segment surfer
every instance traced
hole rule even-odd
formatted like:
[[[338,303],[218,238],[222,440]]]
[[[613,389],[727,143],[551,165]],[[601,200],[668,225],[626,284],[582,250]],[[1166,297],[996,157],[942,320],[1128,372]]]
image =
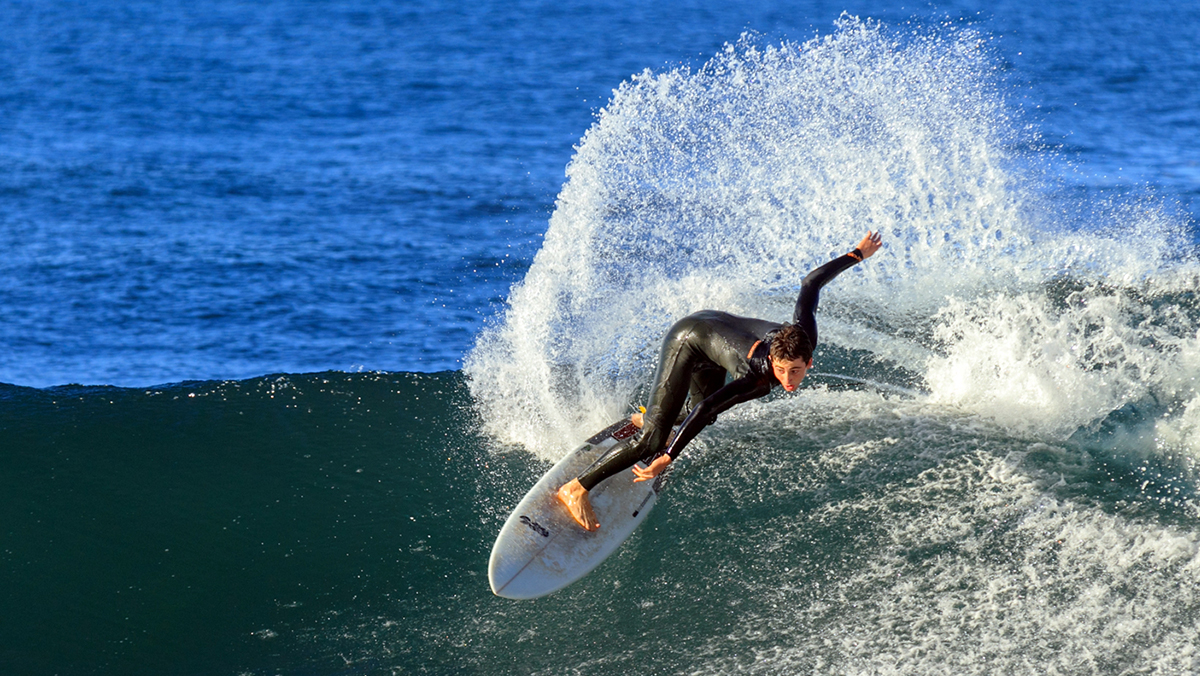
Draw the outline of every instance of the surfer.
[[[592,532],[600,527],[589,500],[588,492],[602,481],[632,466],[636,483],[656,478],[703,428],[716,421],[716,416],[733,406],[767,395],[777,384],[790,392],[796,390],[812,365],[812,354],[818,338],[815,314],[820,289],[840,273],[874,254],[881,246],[881,233],[869,231],[852,252],[837,258],[809,273],[803,280],[791,325],[744,317],[707,309],[684,317],[672,327],[664,338],[647,413],[633,415],[633,423],[643,429],[637,442],[612,455],[558,489],[557,497],[580,526]],[[686,397],[691,409],[674,438],[670,440],[670,431],[682,412]],[[644,468],[635,466],[639,460],[648,464]],[[725,385],[726,372],[734,379]]]

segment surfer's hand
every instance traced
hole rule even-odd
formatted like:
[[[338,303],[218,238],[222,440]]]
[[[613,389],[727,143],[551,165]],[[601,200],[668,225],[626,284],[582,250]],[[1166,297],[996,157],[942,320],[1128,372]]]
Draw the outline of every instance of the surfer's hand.
[[[635,464],[632,470],[636,477],[633,482],[639,482],[653,479],[663,472],[672,461],[671,455],[663,454],[655,458],[647,467],[643,468]]]
[[[856,248],[861,253],[864,260],[868,258],[878,251],[881,246],[881,233],[877,231],[869,231],[859,243]]]

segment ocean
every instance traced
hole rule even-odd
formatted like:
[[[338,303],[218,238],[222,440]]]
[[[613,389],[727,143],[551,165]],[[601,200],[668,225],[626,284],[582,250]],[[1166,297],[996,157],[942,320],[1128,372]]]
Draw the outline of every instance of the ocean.
[[[1200,258],[1200,7],[1163,3],[723,3],[341,2],[215,0],[201,5],[14,0],[0,16],[0,583],[0,672],[15,674],[1200,674]],[[620,551],[580,582],[543,599],[516,603],[490,594],[486,560],[501,525],[522,495],[565,452],[644,401],[662,333],[680,316],[706,307],[783,322],[805,272],[852,247],[868,229],[883,232],[884,249],[826,286],[818,315],[822,340],[805,386],[727,411],[675,463],[657,508]]]

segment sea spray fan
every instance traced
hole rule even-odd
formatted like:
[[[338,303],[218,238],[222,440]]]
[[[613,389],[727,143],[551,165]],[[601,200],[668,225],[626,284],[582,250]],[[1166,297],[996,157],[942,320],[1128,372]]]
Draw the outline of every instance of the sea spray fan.
[[[1066,270],[1086,275],[1141,279],[1162,260],[1164,225],[1151,212],[1128,215],[1143,233],[1135,238],[1066,232],[1011,149],[1021,145],[995,81],[995,67],[984,41],[972,31],[951,28],[903,33],[844,16],[833,35],[763,48],[747,36],[695,71],[683,67],[659,74],[644,72],[621,85],[577,148],[542,247],[524,280],[513,287],[504,315],[482,332],[464,367],[487,432],[503,442],[521,444],[548,460],[625,411],[652,374],[661,336],[676,318],[706,307],[785,322],[789,318],[800,280],[810,269],[847,250],[868,228],[884,232],[886,249],[826,292],[820,312],[823,344],[870,350],[875,361],[900,365],[926,377],[936,402],[965,409],[1019,429],[1049,429],[1060,435],[1102,417],[1132,394],[1096,395],[1083,407],[1067,405],[1101,381],[1062,370],[1047,374],[1032,364],[1058,363],[1030,355],[1023,396],[1010,393],[1003,373],[993,376],[997,329],[970,309],[981,300],[1019,306],[1043,297],[1045,285]],[[1000,313],[1025,323],[1011,330],[1043,333],[1058,321],[1054,307],[1034,317]],[[1057,399],[1063,406],[1040,406],[1031,383],[1053,388],[1069,382],[1080,391]],[[1043,341],[1017,336],[1009,343],[1054,350]]]
[[[831,294],[882,310],[878,297],[897,292],[888,281],[907,276],[912,284],[936,274],[952,258],[958,273],[939,284],[970,288],[986,276],[989,260],[1019,243],[1016,207],[1003,166],[1006,128],[982,41],[971,32],[891,37],[877,25],[843,17],[833,36],[761,49],[745,37],[695,72],[683,67],[657,75],[647,71],[623,84],[579,145],[542,247],[525,279],[513,288],[504,316],[482,333],[465,366],[488,431],[504,441],[520,443],[548,457],[624,409],[637,385],[650,377],[661,333],[679,316],[708,306],[781,320],[787,319],[799,281],[810,268],[843,251],[868,228],[885,231],[889,250]],[[925,305],[919,295],[905,294],[907,306]]]
[[[984,44],[967,30],[893,37],[877,25],[844,17],[832,36],[760,49],[746,37],[695,72],[683,67],[662,74],[642,73],[621,86],[579,145],[542,246],[524,280],[513,288],[504,316],[482,333],[465,366],[488,432],[549,457],[625,409],[636,386],[650,377],[661,333],[679,316],[707,307],[780,320],[787,320],[799,281],[808,270],[849,247],[867,229],[884,230],[889,249],[838,286],[831,312],[851,301],[903,315],[926,303],[923,294],[903,293],[904,303],[881,304],[881,295],[896,296],[895,280],[907,277],[909,290],[936,276],[940,290],[977,286],[1004,251],[1023,245],[1005,165],[1006,129]],[[951,260],[957,271],[949,278],[942,270]]]

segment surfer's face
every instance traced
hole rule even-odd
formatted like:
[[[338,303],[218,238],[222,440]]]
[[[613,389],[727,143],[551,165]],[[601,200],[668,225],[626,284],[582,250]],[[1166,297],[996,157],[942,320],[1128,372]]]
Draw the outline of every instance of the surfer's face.
[[[771,356],[771,361],[774,375],[786,391],[794,391],[801,383],[812,364],[812,359],[805,361],[800,359],[790,360],[778,360]]]

